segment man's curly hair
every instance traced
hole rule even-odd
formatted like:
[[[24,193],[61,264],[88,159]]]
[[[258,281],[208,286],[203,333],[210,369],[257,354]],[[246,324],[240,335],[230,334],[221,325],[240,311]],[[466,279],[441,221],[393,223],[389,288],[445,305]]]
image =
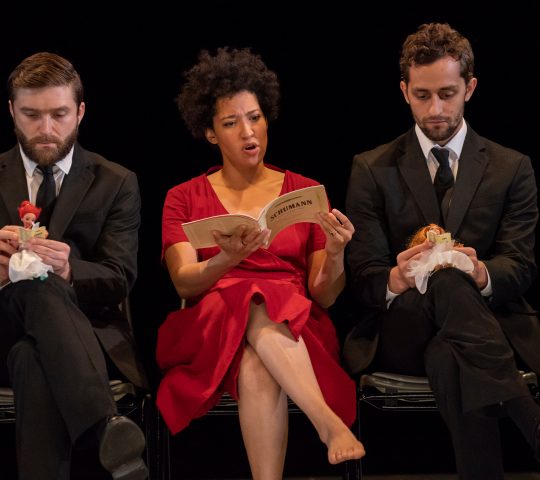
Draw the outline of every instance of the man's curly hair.
[[[411,66],[425,65],[429,65],[447,56],[450,56],[460,63],[460,74],[467,84],[473,76],[474,72],[474,55],[470,43],[467,39],[449,25],[445,23],[431,23],[421,25],[416,32],[407,37],[402,47],[400,62],[401,77],[405,82],[409,82],[409,70]]]
[[[217,101],[221,98],[229,98],[242,91],[249,91],[256,96],[263,113],[268,120],[273,120],[277,118],[279,97],[279,83],[276,74],[267,68],[260,56],[253,53],[247,48],[241,49],[232,49],[228,47],[218,48],[216,54],[212,55],[206,50],[200,51],[199,62],[185,73],[185,82],[177,99],[178,106],[185,123],[195,138],[204,138],[206,128],[213,128],[213,118],[216,112]]]

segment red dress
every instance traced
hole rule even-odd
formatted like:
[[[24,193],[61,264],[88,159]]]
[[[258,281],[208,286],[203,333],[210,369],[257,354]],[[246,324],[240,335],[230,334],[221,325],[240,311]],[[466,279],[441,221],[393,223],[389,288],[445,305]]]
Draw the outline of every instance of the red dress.
[[[238,399],[237,380],[242,355],[250,301],[256,295],[264,300],[270,319],[276,322],[286,322],[295,339],[301,335],[307,347],[316,376],[326,401],[349,427],[354,422],[356,411],[355,383],[339,364],[339,346],[335,329],[326,311],[308,298],[306,273],[308,256],[312,253],[325,247],[325,236],[318,224],[300,223],[286,228],[276,236],[268,249],[259,249],[222,277],[207,291],[196,299],[192,299],[189,307],[170,313],[159,330],[157,346],[157,362],[164,375],[157,392],[157,404],[167,425],[173,434],[183,429],[195,418],[202,416],[217,403],[222,393],[227,390],[233,398]],[[203,174],[173,188],[168,193],[164,204],[162,227],[163,252],[172,244],[187,241],[181,223],[227,212],[207,179],[207,175]],[[280,195],[299,188],[316,185],[315,181],[286,170]],[[198,250],[199,260],[205,260],[216,255],[220,249],[214,247]]]

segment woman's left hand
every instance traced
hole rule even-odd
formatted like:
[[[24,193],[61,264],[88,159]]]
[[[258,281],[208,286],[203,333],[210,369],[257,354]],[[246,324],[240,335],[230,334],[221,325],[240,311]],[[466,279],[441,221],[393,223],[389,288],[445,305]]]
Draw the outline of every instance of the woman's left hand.
[[[337,209],[332,209],[332,211],[328,213],[320,212],[317,214],[319,222],[327,238],[325,249],[327,252],[333,254],[338,253],[344,249],[346,245],[351,239],[355,229],[349,219]]]

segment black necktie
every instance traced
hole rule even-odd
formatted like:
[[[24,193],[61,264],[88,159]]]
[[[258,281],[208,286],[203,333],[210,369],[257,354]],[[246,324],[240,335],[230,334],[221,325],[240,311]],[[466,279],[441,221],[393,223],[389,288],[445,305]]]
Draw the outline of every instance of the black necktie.
[[[439,164],[434,181],[434,186],[440,206],[443,220],[445,220],[448,212],[451,189],[454,184],[454,177],[449,164],[449,149],[434,147],[431,151],[437,160]]]
[[[53,170],[51,166],[38,166],[37,168],[41,171],[43,178],[38,190],[36,198],[36,205],[42,209],[39,219],[40,225],[48,226],[56,197],[56,186],[53,173]]]

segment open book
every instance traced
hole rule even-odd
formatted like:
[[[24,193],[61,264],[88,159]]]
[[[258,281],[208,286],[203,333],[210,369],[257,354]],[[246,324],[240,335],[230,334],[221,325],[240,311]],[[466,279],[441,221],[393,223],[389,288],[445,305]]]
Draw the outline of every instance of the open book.
[[[228,214],[213,216],[181,224],[185,233],[194,248],[204,248],[216,245],[212,234],[214,230],[226,235],[231,235],[239,225],[252,225],[261,229],[268,228],[271,232],[267,245],[268,246],[276,235],[287,226],[302,222],[318,223],[316,217],[317,212],[329,212],[328,199],[323,185],[316,185],[292,191],[278,197],[265,206],[257,219],[247,214]]]

